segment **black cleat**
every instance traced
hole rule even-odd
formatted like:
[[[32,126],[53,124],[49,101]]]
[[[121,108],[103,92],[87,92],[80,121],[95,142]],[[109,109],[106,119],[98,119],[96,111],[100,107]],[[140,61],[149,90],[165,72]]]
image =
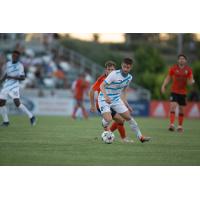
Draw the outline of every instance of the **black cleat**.
[[[140,140],[142,143],[147,142],[149,142],[151,139],[151,137],[144,137],[142,136]]]
[[[30,117],[30,122],[32,126],[35,126],[36,124],[36,117],[34,115],[31,119]]]
[[[174,130],[175,132],[175,126],[173,124],[169,126],[171,127],[168,128],[168,130],[173,132]]]
[[[11,124],[9,122],[2,122],[1,127],[7,127]]]

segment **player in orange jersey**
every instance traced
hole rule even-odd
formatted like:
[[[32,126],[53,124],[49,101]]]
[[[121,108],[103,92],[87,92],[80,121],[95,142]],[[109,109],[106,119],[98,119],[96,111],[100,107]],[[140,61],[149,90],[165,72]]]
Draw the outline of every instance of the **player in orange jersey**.
[[[84,95],[88,88],[89,88],[89,84],[88,81],[85,80],[85,74],[80,74],[79,78],[74,82],[72,88],[72,92],[74,93],[74,97],[75,101],[76,102],[73,110],[72,117],[74,119],[76,119],[76,112],[77,112],[79,108],[81,108],[83,116],[85,117],[83,118],[88,118],[88,114],[83,103],[83,101]]]
[[[99,95],[100,91],[100,86],[103,81],[104,81],[108,74],[114,70],[115,70],[116,65],[115,62],[111,61],[107,61],[105,64],[105,70],[104,74],[100,76],[97,80],[92,86],[89,93],[90,99],[90,105],[91,103],[90,111],[95,113],[96,109],[100,112],[99,105],[98,106],[98,101],[96,98],[96,107],[95,104],[95,99],[94,101],[95,92],[98,92]],[[118,114],[113,110],[111,108],[111,114],[114,120],[114,121],[110,128],[106,128],[105,130],[109,130],[113,132],[114,132],[117,128],[119,132],[121,137],[122,141],[127,142],[133,142],[133,140],[128,139],[126,136],[126,132],[124,126],[124,119]]]
[[[176,108],[178,105],[179,110],[178,119],[178,126],[177,131],[179,132],[183,132],[183,126],[182,128],[184,117],[184,106],[186,106],[186,97],[187,91],[186,89],[187,83],[190,85],[194,84],[194,80],[192,70],[187,64],[187,58],[184,54],[180,54],[178,57],[178,64],[174,64],[169,70],[169,72],[164,81],[162,85],[161,92],[165,94],[167,84],[172,80],[171,91],[170,102],[171,100],[170,107],[170,124],[169,131],[174,131],[175,129],[175,124],[174,126],[175,118],[175,114]]]

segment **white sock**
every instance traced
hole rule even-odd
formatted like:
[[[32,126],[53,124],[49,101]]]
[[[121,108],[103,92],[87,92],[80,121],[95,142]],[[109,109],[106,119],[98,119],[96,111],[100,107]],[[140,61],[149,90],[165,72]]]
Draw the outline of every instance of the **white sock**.
[[[138,139],[141,139],[142,135],[142,134],[138,126],[136,121],[132,118],[132,119],[128,121],[129,124],[132,130],[133,131],[134,131]]]
[[[104,128],[107,128],[109,126],[110,122],[107,122],[103,117],[102,122],[102,124]]]
[[[21,106],[17,107],[22,111],[27,114],[29,118],[32,118],[33,116],[33,114],[22,104],[19,105]]]
[[[8,115],[7,114],[7,110],[6,106],[2,106],[1,108],[1,112],[3,120],[3,122],[9,122]]]

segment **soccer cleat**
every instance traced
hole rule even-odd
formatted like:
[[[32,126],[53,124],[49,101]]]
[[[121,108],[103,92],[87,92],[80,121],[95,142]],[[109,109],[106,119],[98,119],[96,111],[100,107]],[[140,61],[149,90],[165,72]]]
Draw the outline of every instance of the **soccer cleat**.
[[[9,122],[2,122],[1,127],[7,127],[11,124]]]
[[[170,131],[175,131],[175,127],[172,123],[168,129]]]
[[[36,125],[36,117],[34,116],[30,118],[30,122],[32,126]]]
[[[142,143],[147,142],[151,140],[151,137],[146,137],[142,136],[140,139],[140,140]]]
[[[177,131],[177,132],[182,133],[184,132],[182,131],[184,131],[182,126],[178,126]]]
[[[134,143],[134,141],[128,138],[124,138],[120,140],[122,140],[122,142],[127,143]]]

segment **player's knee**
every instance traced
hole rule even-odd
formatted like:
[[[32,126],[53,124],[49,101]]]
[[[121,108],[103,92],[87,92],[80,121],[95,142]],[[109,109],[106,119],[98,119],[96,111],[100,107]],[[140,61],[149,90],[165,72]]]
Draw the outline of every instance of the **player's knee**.
[[[184,110],[180,109],[179,112],[179,114],[183,115],[184,114]]]
[[[172,103],[170,107],[171,112],[172,111],[175,111],[176,109],[177,104],[176,103]]]
[[[132,118],[128,121],[130,125],[133,125],[137,126],[137,122]]]
[[[112,117],[108,116],[110,117],[106,117],[105,120],[106,122],[110,124],[112,120]]]
[[[127,121],[129,121],[133,119],[129,116],[124,116],[124,120]]]
[[[112,120],[109,120],[108,118],[104,118],[103,117],[102,122],[103,127],[108,127],[110,124]]]

